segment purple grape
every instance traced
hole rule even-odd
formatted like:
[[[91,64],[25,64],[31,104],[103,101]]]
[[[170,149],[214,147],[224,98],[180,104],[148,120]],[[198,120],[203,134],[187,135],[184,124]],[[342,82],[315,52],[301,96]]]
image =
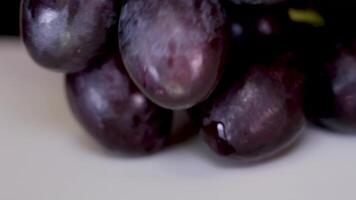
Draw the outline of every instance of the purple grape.
[[[103,64],[96,67],[89,68],[81,72],[70,74],[66,76],[66,87],[67,95],[72,111],[83,126],[88,132],[109,149],[130,152],[152,152],[165,146],[170,138],[173,112],[159,107],[150,102],[136,87],[129,79],[119,59],[110,58]]]
[[[142,91],[153,101],[161,106],[172,109],[179,109],[188,108],[207,98],[215,87],[220,77],[222,67],[225,44],[225,36],[224,32],[225,18],[220,4],[218,0],[132,0],[126,2],[123,7],[119,22],[119,45],[121,50],[124,63],[128,71],[132,78]]]
[[[256,161],[261,159],[265,159],[279,152],[285,148],[297,138],[304,123],[304,118],[302,100],[303,76],[296,70],[290,67],[292,62],[287,54],[268,65],[252,65],[248,72],[241,78],[228,84],[220,85],[218,90],[208,101],[202,104],[198,110],[202,111],[203,121],[203,127],[201,131],[204,139],[211,148],[219,154],[224,155],[231,155],[243,161]]]
[[[24,43],[33,59],[40,65],[49,69],[64,72],[72,72],[80,70],[84,67],[93,64],[106,53],[106,48],[109,48],[107,44],[108,39],[114,38],[113,44],[117,40],[112,36],[116,33],[114,28],[117,23],[116,16],[118,0],[23,0],[22,5],[22,35]]]
[[[239,4],[237,5],[244,4],[248,4],[257,5],[261,4],[265,5],[278,3],[283,2],[289,1],[287,0],[223,0],[225,1],[229,1],[235,4]]]
[[[308,86],[306,102],[306,108],[309,119],[318,124],[337,131],[348,132],[354,132],[356,128],[356,51],[355,40],[346,40],[338,43],[333,49],[335,51],[324,52],[326,51],[320,49],[319,54],[326,54],[327,58],[317,65],[315,71],[308,71]]]

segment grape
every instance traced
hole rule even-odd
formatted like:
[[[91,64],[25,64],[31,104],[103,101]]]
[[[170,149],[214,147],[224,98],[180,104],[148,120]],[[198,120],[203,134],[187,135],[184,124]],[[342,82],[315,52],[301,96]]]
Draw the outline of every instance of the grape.
[[[172,109],[179,109],[188,108],[207,98],[215,87],[222,71],[223,58],[225,46],[225,33],[224,29],[225,21],[224,15],[219,0],[132,0],[124,4],[119,22],[119,43],[124,63],[128,71],[132,78],[142,91],[153,101],[161,106]]]
[[[237,4],[252,4],[254,5],[261,4],[265,5],[278,3],[287,1],[289,0],[226,0],[224,1],[229,1],[234,3]]]
[[[304,78],[293,66],[298,64],[288,54],[276,59],[273,63],[262,65],[252,65],[246,73],[241,78],[231,77],[234,81],[229,84],[225,84],[221,85],[211,98],[197,108],[202,113],[203,121],[202,135],[209,146],[218,153],[222,155],[231,155],[243,161],[256,161],[261,159],[265,159],[281,151],[295,140],[299,134],[300,130],[304,123],[304,119],[302,99],[302,94]]]
[[[169,139],[173,115],[172,111],[161,108],[148,101],[129,79],[119,59],[109,58],[104,64],[89,68],[83,71],[67,75],[66,78],[66,87],[67,95],[72,111],[80,122],[88,132],[104,145],[110,149],[115,151],[138,152],[151,152],[159,149],[166,145]]]
[[[188,112],[186,110],[182,110],[180,111],[176,111],[174,112],[172,133],[169,140],[168,145],[171,146],[185,142],[198,134],[200,129],[200,124],[193,121],[191,119]]]
[[[356,128],[356,56],[355,52],[356,48],[355,44],[356,40],[351,41],[338,42],[334,47],[333,50],[325,51],[319,51],[319,55],[321,53],[325,54],[323,62],[320,62],[315,71],[308,70],[308,86],[306,102],[306,108],[308,116],[312,121],[318,124],[334,130],[348,132],[354,132]]]
[[[115,24],[117,24],[116,13],[118,10],[116,0],[27,0],[23,0],[22,5],[22,35],[24,43],[33,59],[40,65],[52,70],[64,72],[72,72],[77,71],[95,62],[105,54],[108,47],[107,40],[112,37],[114,40],[110,42],[115,43],[114,30]]]

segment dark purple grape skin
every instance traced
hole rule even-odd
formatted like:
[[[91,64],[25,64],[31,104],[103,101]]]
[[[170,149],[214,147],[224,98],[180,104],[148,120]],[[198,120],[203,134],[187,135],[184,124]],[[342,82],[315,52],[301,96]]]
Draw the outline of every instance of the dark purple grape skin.
[[[66,75],[66,87],[67,97],[71,108],[76,117],[84,128],[102,144],[110,150],[122,152],[140,153],[153,152],[160,149],[166,145],[170,139],[170,135],[172,123],[173,112],[157,106],[150,102],[136,87],[129,79],[124,68],[119,59],[110,58],[104,64],[75,73]]]
[[[356,44],[355,40],[350,40],[341,42],[336,45],[329,44],[334,51],[330,50],[327,52],[320,51],[320,53],[324,53],[326,57],[325,60],[321,61],[316,69],[318,71],[308,71],[308,88],[306,98],[306,108],[309,119],[319,125],[323,126],[332,130],[347,133],[355,133],[356,129]]]
[[[111,48],[108,42],[110,40],[114,44],[116,40],[117,29],[116,31],[117,20],[118,4],[119,0],[22,0],[21,25],[21,30],[23,41],[31,57],[40,65],[51,70],[68,73],[78,71],[102,58],[108,51],[107,49]]]
[[[243,4],[256,5],[267,5],[274,4],[287,1],[289,0],[223,0],[225,1],[229,1],[235,4],[239,5]]]
[[[290,68],[287,64],[286,58],[281,58],[269,65],[252,65],[244,75],[231,83],[221,85],[209,100],[199,106],[196,112],[201,111],[200,115],[203,116],[201,133],[207,144],[216,152],[221,155],[231,156],[241,161],[257,161],[266,159],[281,152],[296,140],[300,134],[304,124],[303,101],[303,89],[304,79],[302,74],[294,68]],[[192,116],[199,117],[199,113]]]
[[[119,44],[124,63],[131,77],[141,90],[154,102],[163,107],[171,109],[183,109],[191,107],[207,98],[213,90],[220,78],[223,66],[225,45],[225,17],[221,6],[218,0],[132,0],[123,5],[119,22]]]

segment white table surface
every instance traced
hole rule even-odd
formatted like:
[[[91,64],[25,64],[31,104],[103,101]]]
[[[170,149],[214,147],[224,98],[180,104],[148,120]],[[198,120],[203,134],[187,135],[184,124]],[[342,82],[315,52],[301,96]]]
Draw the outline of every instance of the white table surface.
[[[244,200],[256,199],[291,200],[318,200],[356,200],[356,135],[340,135],[326,132],[313,128],[308,128],[303,138],[290,152],[271,161],[251,166],[242,166],[228,159],[220,158],[211,153],[198,139],[169,149],[150,157],[131,158],[109,155],[89,137],[81,129],[71,115],[67,107],[63,92],[62,76],[38,67],[32,62],[19,41],[0,38],[0,200],[104,200],[108,199],[125,200],[182,200],[186,199],[199,200],[239,199]]]

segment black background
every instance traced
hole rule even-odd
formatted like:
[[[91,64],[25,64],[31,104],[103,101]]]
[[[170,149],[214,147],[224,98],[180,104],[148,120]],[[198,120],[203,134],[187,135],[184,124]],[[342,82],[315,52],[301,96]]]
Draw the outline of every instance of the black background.
[[[19,16],[20,0],[3,0],[0,5],[0,34],[1,36],[8,35],[18,35],[19,33]]]

